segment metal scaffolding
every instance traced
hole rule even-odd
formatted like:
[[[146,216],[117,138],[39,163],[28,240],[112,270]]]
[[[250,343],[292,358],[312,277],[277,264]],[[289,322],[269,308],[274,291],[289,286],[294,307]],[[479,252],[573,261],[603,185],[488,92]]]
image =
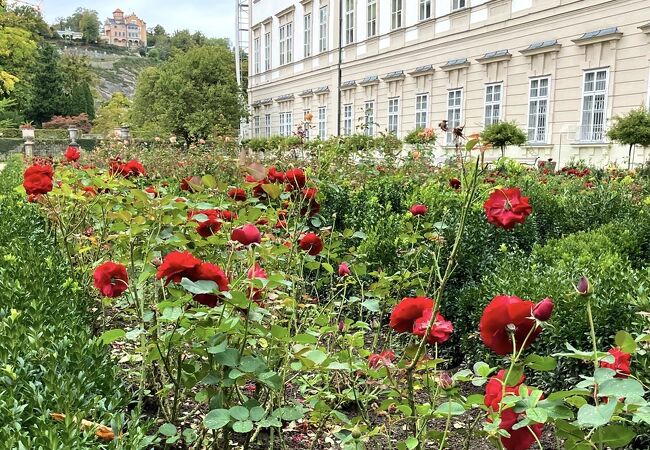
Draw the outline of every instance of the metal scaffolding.
[[[244,87],[244,61],[248,60],[250,47],[249,30],[249,21],[250,15],[249,4],[249,0],[236,0],[236,26],[235,43],[236,65],[236,75],[239,88],[243,91]],[[248,136],[248,123],[246,119],[242,119],[240,123],[240,139],[244,138]],[[246,100],[248,104],[248,98]]]

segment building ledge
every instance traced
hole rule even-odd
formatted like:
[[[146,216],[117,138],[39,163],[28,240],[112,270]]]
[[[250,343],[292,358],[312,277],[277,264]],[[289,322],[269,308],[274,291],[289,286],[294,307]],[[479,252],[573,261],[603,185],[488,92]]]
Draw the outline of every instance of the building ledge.
[[[441,70],[446,71],[456,70],[470,67],[470,63],[467,58],[462,58],[464,59],[457,59],[448,61],[446,64],[440,67]]]
[[[366,86],[370,85],[379,84],[380,81],[378,76],[376,75],[372,75],[374,76],[369,76],[360,81],[359,84],[362,86]]]
[[[543,41],[534,43],[524,50],[520,50],[521,55],[530,56],[546,53],[553,52],[559,52],[562,46],[557,40],[550,40],[548,41]]]
[[[570,144],[572,147],[585,148],[590,147],[599,148],[603,148],[611,146],[611,143],[605,142],[575,142]]]
[[[647,34],[650,34],[650,23],[648,23],[639,27],[638,28],[642,31]]]
[[[295,5],[292,5],[275,14],[276,17],[280,18],[295,11]]]
[[[548,149],[553,148],[556,146],[554,144],[542,143],[537,144],[535,143],[529,143],[522,146],[521,147],[521,148],[526,149],[534,149],[532,148],[539,149]]]
[[[623,35],[623,33],[619,31],[617,27],[613,27],[590,32],[584,34],[579,38],[572,40],[576,45],[586,45],[593,44],[615,40],[620,40]]]
[[[432,74],[435,72],[434,66],[431,64],[423,66],[420,66],[409,72],[408,71],[409,75],[416,77],[425,75]]]
[[[405,78],[405,75],[403,70],[392,72],[391,72],[385,75],[382,79],[385,81],[392,81],[401,80]]]
[[[340,90],[347,90],[356,88],[357,84],[355,80],[351,80],[349,81],[343,82],[340,87]]]
[[[487,53],[482,57],[476,59],[478,63],[485,64],[492,63],[510,60],[512,58],[512,54],[510,54],[508,50],[501,50]]]
[[[275,99],[276,102],[284,102],[289,101],[294,99],[294,94],[285,94],[280,96]]]
[[[313,95],[313,91],[312,89],[308,89],[303,91],[298,94],[299,97],[310,97]]]

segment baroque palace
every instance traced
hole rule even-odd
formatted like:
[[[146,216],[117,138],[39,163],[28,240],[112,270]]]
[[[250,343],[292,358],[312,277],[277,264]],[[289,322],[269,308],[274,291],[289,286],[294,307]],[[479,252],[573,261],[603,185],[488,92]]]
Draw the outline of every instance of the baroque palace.
[[[415,128],[434,127],[444,119],[452,126],[465,125],[468,133],[478,132],[495,121],[516,121],[529,135],[523,154],[565,163],[574,158],[596,163],[626,162],[627,150],[609,142],[606,133],[613,117],[650,102],[650,8],[647,0],[253,0],[250,6],[250,33],[249,96],[253,136],[291,135],[308,111],[313,115],[311,135],[326,138],[332,135],[393,133],[401,137]],[[437,131],[439,144],[451,144],[451,138]],[[636,160],[647,159],[644,150],[637,149]]]

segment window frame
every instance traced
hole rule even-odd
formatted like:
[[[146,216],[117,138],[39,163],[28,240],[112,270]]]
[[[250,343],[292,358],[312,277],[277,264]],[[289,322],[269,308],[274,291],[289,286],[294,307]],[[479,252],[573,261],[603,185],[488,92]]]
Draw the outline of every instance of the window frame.
[[[454,89],[449,89],[447,93],[447,123],[449,131],[447,133],[447,137],[446,141],[447,145],[453,145],[453,129],[457,127],[462,123],[463,119],[463,108],[464,92],[463,88],[456,88]],[[458,105],[450,106],[451,97],[452,93],[458,93],[461,95],[457,96],[458,101]],[[453,112],[458,110],[458,119],[456,124],[456,120],[452,116]]]
[[[258,74],[261,73],[261,36],[259,36],[254,39],[253,51],[254,53],[254,74]]]
[[[322,105],[318,107],[317,113],[318,115],[317,119],[318,131],[318,136],[320,140],[325,140],[327,135],[327,105]]]
[[[374,136],[375,120],[375,114],[376,110],[375,105],[375,100],[368,100],[364,102],[364,134],[367,136]],[[371,114],[368,114],[369,109],[371,112]]]
[[[452,0],[451,5],[451,10],[452,12],[461,10],[467,8],[467,0]]]
[[[271,137],[272,133],[272,116],[270,113],[266,113],[265,116],[265,137]]]
[[[367,20],[366,18],[367,31],[367,38],[371,38],[377,36],[378,32],[377,19],[378,21],[377,11],[378,13],[378,0],[368,0],[366,14]]]
[[[312,54],[312,49],[313,45],[312,40],[312,13],[305,13],[303,21],[304,29],[303,35],[304,43],[303,45],[304,57],[310,57]]]
[[[265,71],[269,71],[272,67],[271,38],[271,31],[265,33],[264,52],[264,63]]]
[[[328,52],[328,36],[329,14],[328,5],[325,5],[319,8],[319,53]]]
[[[404,24],[404,0],[391,0],[391,32],[398,29],[403,28]]]
[[[388,123],[387,129],[389,133],[399,136],[400,126],[400,97],[393,97],[388,99]]]
[[[419,0],[419,10],[418,15],[419,21],[429,20],[432,16],[432,0]],[[428,14],[427,12],[428,9]]]
[[[353,104],[349,103],[343,105],[343,136],[351,136],[353,127],[354,115],[354,111]]]
[[[489,83],[485,85],[484,94],[484,127],[500,122],[502,120],[503,114],[504,82],[498,82],[496,83]],[[499,101],[494,101],[495,90],[498,86]],[[498,107],[498,117],[495,118],[495,114],[494,113],[495,107]],[[488,100],[488,94],[491,90],[491,100]],[[490,113],[488,117],[488,107],[490,109]]]
[[[609,83],[610,79],[609,68],[586,69],[583,74],[581,103],[580,110],[580,118],[579,141],[589,143],[604,143],[606,135],[605,129],[607,121],[607,113],[609,90]],[[592,98],[592,112],[589,125],[585,125],[585,104],[588,96]],[[596,90],[598,79],[598,73],[605,72],[604,86],[604,90]],[[587,79],[588,75],[594,73],[593,85],[595,90],[587,91]],[[602,123],[598,132],[594,120],[598,111],[602,114]],[[602,110],[597,111],[595,107],[598,95],[602,95]],[[590,127],[587,134],[586,127]]]
[[[421,93],[416,95],[415,100],[415,125],[416,129],[424,129],[428,127],[429,123],[429,115],[430,93]],[[419,124],[423,122],[418,120],[418,115],[424,115],[424,126],[419,126]],[[421,97],[426,97],[424,102],[421,101]],[[424,103],[425,109],[419,108]]]
[[[550,106],[551,80],[551,76],[543,76],[539,77],[534,77],[529,79],[528,96],[527,131],[527,138],[528,142],[536,144],[544,144],[548,143],[549,129]],[[544,135],[540,140],[539,133],[540,127],[539,125],[541,116],[544,118]],[[546,95],[541,97],[540,93],[542,80],[547,80],[546,89]],[[545,108],[543,117],[540,111],[540,102],[545,102]],[[533,97],[533,83],[537,82],[536,90],[537,94]],[[533,115],[532,111],[533,102],[535,102],[535,111]],[[534,115],[534,123],[530,123]]]

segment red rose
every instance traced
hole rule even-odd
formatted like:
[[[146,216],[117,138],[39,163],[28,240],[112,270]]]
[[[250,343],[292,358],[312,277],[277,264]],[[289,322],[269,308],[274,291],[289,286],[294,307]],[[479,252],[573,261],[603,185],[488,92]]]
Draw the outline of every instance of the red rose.
[[[183,178],[180,182],[180,189],[183,191],[196,192],[197,188],[202,185],[202,181],[201,177],[195,176],[188,176],[190,177]]]
[[[256,226],[251,224],[247,224],[245,225],[234,229],[231,234],[231,240],[236,241],[246,246],[250,245],[254,243],[261,243],[261,236],[260,232]]]
[[[318,190],[317,188],[306,188],[302,190],[302,191],[304,198],[308,200],[315,200]]]
[[[238,218],[237,214],[227,210],[216,210],[217,212],[217,216],[228,222],[231,222]]]
[[[529,197],[521,197],[521,192],[519,188],[512,188],[508,189],[498,189],[493,192],[484,204],[484,208],[489,222],[498,227],[501,227],[507,230],[513,229],[517,223],[523,225],[528,215],[532,214],[532,208],[529,203]]]
[[[411,214],[414,216],[422,216],[426,214],[428,210],[428,209],[425,205],[419,204],[414,204],[410,209]]]
[[[523,427],[516,430],[512,428],[523,418],[524,414],[516,413],[513,408],[509,408],[502,411],[500,415],[501,421],[499,428],[507,431],[510,437],[501,437],[501,442],[506,450],[529,450],[533,444],[535,444],[542,434],[544,426],[542,423],[532,423],[529,425],[530,429]],[[532,390],[528,388],[529,392]]]
[[[320,237],[314,233],[309,233],[306,234],[300,239],[299,244],[300,248],[308,253],[309,255],[314,256],[318,255],[323,249],[324,245]]]
[[[485,388],[484,405],[497,412],[503,396],[503,386],[507,372],[507,371],[503,369],[498,372],[498,374],[490,378]],[[520,385],[525,381],[525,377],[522,375],[516,384],[512,386],[506,386],[506,394],[518,395]]]
[[[543,322],[549,320],[552,314],[554,307],[553,301],[549,298],[545,298],[540,302],[535,305],[533,309],[533,316],[538,320]]]
[[[394,329],[397,333],[412,333],[420,337],[424,336],[432,315],[435,304],[432,299],[424,297],[417,297],[415,298],[405,298],[396,306],[391,314],[390,321],[390,327]],[[435,321],[431,329],[428,339],[428,343],[442,343],[448,340],[453,330],[453,325],[438,313]]]
[[[114,298],[119,297],[128,287],[128,276],[126,267],[121,264],[112,262],[106,262],[96,268],[93,275],[94,281],[94,287],[98,289],[105,297]]]
[[[194,282],[203,280],[215,282],[221,292],[229,290],[229,281],[227,277],[220,267],[208,262],[201,262],[187,273],[187,278]],[[219,296],[215,294],[194,294],[193,299],[197,302],[209,307],[215,307],[219,299]]]
[[[90,197],[95,197],[97,194],[97,190],[92,186],[84,186],[82,189],[85,195],[87,195]]]
[[[461,188],[461,181],[457,178],[451,178],[449,181],[449,186],[453,189],[457,190]]]
[[[258,198],[262,198],[266,197],[267,193],[263,188],[263,185],[271,183],[268,179],[264,179],[258,180],[251,175],[246,176],[246,182],[253,183],[252,193],[254,197]]]
[[[285,229],[287,228],[287,224],[286,221],[282,220],[278,220],[275,225],[274,228],[277,229]]]
[[[157,197],[158,195],[158,191],[152,186],[150,186],[146,188],[145,187],[144,191],[149,194],[150,194],[154,197]]]
[[[207,238],[215,234],[220,230],[222,223],[219,219],[218,211],[213,209],[211,210],[201,210],[197,212],[190,212],[188,215],[190,220],[196,221],[199,224],[196,228],[197,233],[202,237]],[[203,220],[200,220],[194,217],[198,215],[204,215],[207,217]]]
[[[613,370],[617,373],[616,377],[621,378],[627,378],[631,373],[630,363],[631,361],[631,354],[623,351],[619,347],[614,347],[607,352],[614,357],[614,362],[610,363],[603,360],[600,361],[600,367],[604,368],[608,368]]]
[[[395,359],[395,353],[390,350],[385,350],[378,354],[371,354],[368,359],[368,363],[370,368],[376,369],[382,366],[386,366],[387,367],[392,365],[392,363]]]
[[[73,162],[77,161],[80,157],[81,155],[76,146],[71,145],[69,146],[68,146],[66,151],[64,154],[64,156],[68,162]]]
[[[232,199],[236,201],[244,201],[247,199],[247,195],[245,190],[241,188],[230,188],[232,189],[228,190],[227,195]]]
[[[166,255],[162,263],[158,268],[156,278],[159,280],[166,277],[165,285],[169,284],[172,280],[175,283],[179,283],[183,277],[190,278],[189,274],[202,262],[187,251],[174,251]]]
[[[24,173],[23,187],[28,195],[41,195],[46,194],[53,189],[53,176],[54,174],[52,166],[48,165],[41,165],[37,163],[27,168]]]
[[[305,186],[306,182],[306,175],[302,169],[297,168],[295,169],[291,169],[286,172],[284,178],[287,184],[292,188],[301,189]]]
[[[343,277],[351,275],[351,271],[347,262],[343,262],[339,264],[338,269],[338,276]]]
[[[532,318],[533,302],[525,301],[515,296],[497,296],[486,307],[481,318],[479,326],[481,337],[486,346],[499,355],[505,355],[513,352],[513,344],[510,333],[514,333],[517,351],[531,345],[542,330]]]
[[[249,269],[247,273],[247,277],[249,280],[260,279],[268,279],[268,276],[264,269],[257,263]],[[249,290],[249,295],[252,300],[259,300],[262,293],[262,289],[251,287],[250,292]]]
[[[267,177],[270,182],[276,182],[283,183],[285,179],[285,175],[283,172],[279,171],[273,166],[273,167],[269,168],[267,172]]]

